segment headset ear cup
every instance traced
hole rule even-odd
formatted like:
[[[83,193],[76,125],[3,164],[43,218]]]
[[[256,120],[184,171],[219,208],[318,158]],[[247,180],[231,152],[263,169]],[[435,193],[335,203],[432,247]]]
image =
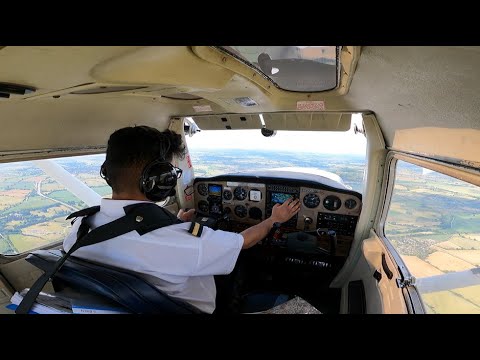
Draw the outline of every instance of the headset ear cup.
[[[155,180],[153,179],[148,179],[143,182],[143,192],[147,193],[152,191],[154,188],[155,184]]]
[[[106,181],[109,186],[111,186],[111,184],[109,180],[106,168],[105,161],[101,166],[100,170],[100,174],[101,178],[102,178]]]
[[[149,200],[157,202],[165,199],[166,197],[171,196],[175,193],[174,189],[177,183],[177,174],[175,169],[172,164],[161,159],[157,159],[146,166],[143,171],[140,180],[140,190]]]

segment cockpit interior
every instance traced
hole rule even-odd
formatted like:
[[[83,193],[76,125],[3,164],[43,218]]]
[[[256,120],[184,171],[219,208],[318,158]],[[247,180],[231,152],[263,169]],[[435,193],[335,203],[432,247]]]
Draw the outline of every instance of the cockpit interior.
[[[241,290],[246,294],[267,289],[281,293],[301,294],[304,298],[322,308],[326,302],[329,283],[342,267],[350,250],[362,204],[362,195],[346,188],[343,184],[319,175],[292,173],[277,171],[266,171],[261,175],[226,175],[207,178],[196,178],[194,183],[195,193],[195,206],[200,216],[212,217],[217,220],[217,227],[222,230],[240,232],[246,228],[261,221],[270,216],[274,205],[292,198],[301,199],[301,210],[287,222],[275,225],[267,237],[256,246],[244,251],[238,265],[246,273],[235,273],[236,276],[245,276],[246,288]],[[312,281],[317,284],[315,291],[309,291],[310,287],[306,284]],[[323,289],[319,284],[324,283]]]
[[[298,198],[301,208],[288,222],[275,223],[267,235],[254,246],[241,251],[232,273],[214,275],[217,293],[215,313],[264,313],[299,298],[323,314],[373,314],[480,313],[480,231],[478,187],[480,183],[480,126],[478,106],[480,47],[466,46],[343,46],[0,46],[0,302],[0,314],[14,314],[19,301],[62,253],[62,244],[72,225],[68,214],[100,204],[101,199],[110,197],[113,191],[99,174],[111,132],[127,126],[145,125],[179,134],[186,148],[185,156],[174,157],[171,165],[182,170],[173,195],[156,204],[176,216],[180,209],[196,209],[195,221],[216,230],[240,233],[271,217],[273,206]],[[60,296],[72,274],[86,284],[98,271],[73,256],[42,289],[42,296]],[[127,272],[122,281],[129,284],[134,308],[147,298],[155,302],[155,292],[149,284]],[[161,297],[159,313],[175,312],[170,295]],[[359,158],[343,156],[359,140]],[[123,305],[111,288],[100,293]],[[139,288],[147,291],[149,295],[136,297]],[[107,271],[114,278],[116,268]]]

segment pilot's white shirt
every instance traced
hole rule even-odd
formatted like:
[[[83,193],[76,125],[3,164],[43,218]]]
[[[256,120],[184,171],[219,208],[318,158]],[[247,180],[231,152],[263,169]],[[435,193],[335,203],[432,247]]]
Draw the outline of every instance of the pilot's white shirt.
[[[75,251],[72,255],[78,257],[133,271],[170,296],[187,302],[208,313],[212,313],[215,308],[216,289],[213,275],[229,274],[233,269],[243,245],[243,235],[204,227],[200,237],[196,237],[188,232],[191,223],[187,222],[157,229],[141,236],[135,230],[100,243],[83,247]],[[91,217],[92,229],[115,220],[125,215],[123,207],[132,204],[147,201],[102,199],[100,211]],[[76,241],[76,234],[82,219],[78,219],[74,224],[70,233],[63,242],[64,251],[68,251]]]

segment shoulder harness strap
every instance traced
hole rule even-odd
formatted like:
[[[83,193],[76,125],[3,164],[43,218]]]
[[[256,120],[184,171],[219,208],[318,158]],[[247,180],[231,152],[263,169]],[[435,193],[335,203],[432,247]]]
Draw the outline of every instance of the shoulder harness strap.
[[[91,231],[87,219],[92,215],[99,211],[100,207],[96,206],[78,211],[70,215],[67,219],[83,216],[82,222],[77,233],[77,240],[72,247],[63,257],[58,260],[50,270],[45,272],[33,285],[23,299],[15,311],[18,314],[25,314],[29,311],[38,295],[49,279],[52,279],[55,274],[61,267],[70,255],[80,247],[91,245],[105,241],[129,232],[135,230],[141,235],[165,226],[181,223],[181,221],[168,211],[153,203],[138,203],[123,207],[126,215],[116,220],[98,227]]]
[[[98,205],[96,206],[95,206],[83,209],[75,212],[69,215],[66,219],[67,220],[73,218],[73,219],[71,223],[73,226],[73,224],[77,219],[79,217],[87,216],[87,217],[92,215],[96,213],[100,210],[100,206]]]

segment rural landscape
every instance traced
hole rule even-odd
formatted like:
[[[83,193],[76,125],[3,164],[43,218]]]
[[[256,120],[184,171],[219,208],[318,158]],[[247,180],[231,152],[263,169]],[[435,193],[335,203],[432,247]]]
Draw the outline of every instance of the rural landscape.
[[[70,222],[65,220],[66,216],[75,211],[88,206],[73,195],[55,180],[48,176],[33,162],[21,162],[23,163],[5,164],[0,164],[0,254],[11,255],[24,252],[62,239],[67,235],[70,228]],[[66,159],[58,159],[54,160],[101,195],[111,194],[111,190],[99,176],[98,171],[100,165],[104,159],[105,155],[93,155]]]
[[[389,214],[385,226],[385,234],[402,256],[410,272],[417,278],[467,270],[480,266],[480,195],[478,187],[442,174],[423,170],[422,168],[399,161],[394,191]],[[480,285],[456,289],[423,294],[422,297],[428,313],[480,313]]]
[[[46,174],[32,162],[22,162],[24,163],[0,164],[0,254],[9,255],[21,253],[62,239],[67,235],[70,228],[70,222],[64,219],[71,213],[88,206],[57,182]],[[320,162],[322,169],[338,174],[343,178],[345,183],[357,191],[361,191],[364,161],[362,156],[343,158],[331,155],[320,155],[305,153],[282,153],[267,151],[231,150],[206,151],[199,150],[190,153],[196,176],[212,176],[231,172],[291,166],[314,167]],[[105,155],[90,155],[77,157],[57,159],[53,160],[59,164],[102,196],[111,195],[111,189],[99,175],[99,167],[105,159]]]
[[[398,168],[393,199],[385,227],[385,234],[400,253],[413,275],[418,278],[465,270],[480,266],[480,194],[477,187],[433,172],[425,172],[419,167],[402,163]],[[32,162],[0,164],[0,254],[12,255],[32,250],[50,243],[63,240],[72,225],[65,219],[72,211],[86,207],[84,203],[68,192],[64,187],[48,176]],[[298,167],[317,168],[335,173],[341,177],[346,185],[361,193],[366,159],[362,156],[346,155],[335,155],[292,152],[241,150],[195,150],[190,153],[196,176],[211,176],[241,171],[292,166]],[[480,313],[480,285],[465,288],[426,294],[422,297],[429,313]],[[54,160],[102,196],[110,196],[111,190],[99,176],[99,168],[106,155],[91,155]]]

